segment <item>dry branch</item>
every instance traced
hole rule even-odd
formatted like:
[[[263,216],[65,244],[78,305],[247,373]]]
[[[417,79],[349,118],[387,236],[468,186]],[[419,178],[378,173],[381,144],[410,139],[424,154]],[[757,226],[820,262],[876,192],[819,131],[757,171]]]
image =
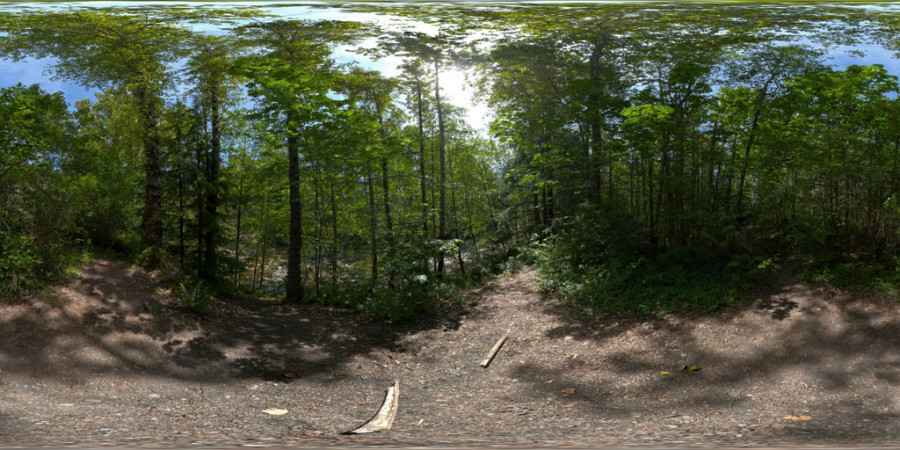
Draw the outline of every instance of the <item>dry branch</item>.
[[[489,352],[485,358],[480,364],[483,368],[487,368],[501,348],[507,339],[509,335],[506,335],[499,339]]]
[[[393,385],[387,389],[384,401],[381,407],[374,417],[361,426],[353,430],[341,434],[359,434],[379,431],[390,430],[397,411],[399,392],[399,383],[396,379]]]

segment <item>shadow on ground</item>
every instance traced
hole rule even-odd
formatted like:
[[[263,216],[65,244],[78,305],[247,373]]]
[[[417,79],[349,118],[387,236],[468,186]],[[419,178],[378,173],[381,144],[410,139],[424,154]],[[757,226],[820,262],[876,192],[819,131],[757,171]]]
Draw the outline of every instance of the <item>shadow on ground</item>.
[[[900,403],[896,400],[900,390],[900,324],[897,305],[881,300],[860,300],[824,289],[811,289],[785,277],[762,291],[756,301],[710,314],[675,314],[661,320],[629,318],[597,318],[587,321],[544,297],[536,302],[546,315],[558,318],[558,325],[546,331],[544,336],[557,342],[569,339],[573,348],[585,343],[586,353],[549,367],[523,361],[511,370],[514,377],[530,386],[525,390],[573,405],[584,404],[608,419],[627,420],[648,414],[663,422],[668,417],[706,417],[723,414],[732,417],[735,423],[755,424],[782,437],[809,437],[812,441],[839,440],[879,442],[886,437],[900,438]],[[560,391],[559,384],[577,388],[574,394]],[[790,416],[811,416],[812,420],[789,420]],[[699,371],[678,370],[690,365],[699,366]]]
[[[85,268],[79,277],[66,285],[23,304],[5,305],[0,320],[0,363],[4,372],[28,374],[35,377],[64,377],[76,382],[98,372],[133,373],[202,381],[232,378],[259,378],[287,382],[327,374],[323,381],[339,376],[344,362],[356,356],[383,350],[394,352],[405,351],[398,343],[402,335],[429,328],[448,329],[458,327],[460,310],[444,318],[429,318],[402,324],[372,322],[355,312],[313,307],[280,305],[273,302],[219,302],[213,316],[200,318],[185,310],[171,293],[161,290],[151,275],[117,260],[101,259]]]

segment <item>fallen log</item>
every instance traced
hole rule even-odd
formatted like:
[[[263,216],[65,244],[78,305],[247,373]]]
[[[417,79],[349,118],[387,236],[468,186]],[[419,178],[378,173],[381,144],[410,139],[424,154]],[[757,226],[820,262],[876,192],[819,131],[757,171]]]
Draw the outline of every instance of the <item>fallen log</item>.
[[[481,367],[487,368],[501,348],[507,339],[509,335],[505,335],[499,340],[495,344],[481,363]]]
[[[360,434],[373,432],[390,430],[396,414],[398,406],[399,388],[399,383],[396,379],[392,386],[386,390],[385,398],[381,407],[377,413],[366,423],[355,429],[341,433],[346,435],[351,434]]]

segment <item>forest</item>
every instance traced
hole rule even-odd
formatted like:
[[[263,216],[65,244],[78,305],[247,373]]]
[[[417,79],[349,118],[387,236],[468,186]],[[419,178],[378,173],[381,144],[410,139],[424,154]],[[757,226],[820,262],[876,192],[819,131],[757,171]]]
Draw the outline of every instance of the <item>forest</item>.
[[[726,10],[693,5],[620,4],[500,7],[345,5],[344,11],[391,18],[372,22],[279,16],[261,7],[205,8],[188,6],[3,8],[0,12],[0,56],[8,62],[47,60],[52,78],[98,90],[94,99],[72,101],[35,83],[0,85],[0,297],[9,299],[62,277],[97,252],[113,252],[152,269],[197,312],[207,311],[212,300],[234,294],[283,298],[283,302],[358,309],[374,317],[398,319],[433,313],[464,288],[531,264],[538,269],[541,290],[586,314],[625,310],[648,316],[684,310],[713,310],[739,300],[765,274],[784,269],[811,281],[869,285],[893,294],[900,279],[900,89],[894,63],[900,14],[890,7],[736,6]],[[491,110],[488,131],[472,128],[466,109],[447,101],[446,69],[464,70],[470,88]],[[372,66],[337,59],[338,48],[375,60],[398,61],[399,76],[387,76]],[[427,24],[426,32],[402,24]]]

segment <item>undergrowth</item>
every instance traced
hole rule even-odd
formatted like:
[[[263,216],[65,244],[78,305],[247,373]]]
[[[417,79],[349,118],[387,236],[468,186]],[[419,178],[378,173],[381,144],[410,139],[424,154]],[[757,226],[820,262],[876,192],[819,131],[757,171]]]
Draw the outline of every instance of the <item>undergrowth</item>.
[[[713,311],[739,300],[752,287],[764,265],[751,258],[739,258],[728,260],[706,257],[686,248],[678,248],[652,258],[643,256],[635,258],[611,254],[601,264],[574,266],[564,258],[554,257],[553,252],[545,252],[539,267],[538,286],[541,291],[554,294],[564,303],[588,313],[630,311],[643,316],[658,316],[681,311]]]
[[[724,237],[710,236],[722,244],[673,247],[661,252],[640,243],[647,241],[636,234],[637,227],[628,216],[586,214],[570,221],[565,231],[549,238],[538,246],[538,289],[555,296],[562,303],[586,313],[631,311],[645,317],[658,316],[680,311],[712,311],[742,299],[763,273],[777,268],[776,260],[747,251],[737,232]]]
[[[93,258],[93,253],[88,249],[63,246],[55,249],[50,253],[39,247],[32,238],[24,236],[14,236],[0,233],[0,282],[0,299],[10,299],[15,298],[26,292],[33,291],[76,275],[81,268]]]
[[[459,305],[465,301],[462,294],[464,288],[478,286],[499,276],[512,273],[534,264],[537,259],[537,247],[532,244],[487,246],[480,248],[477,256],[471,253],[466,253],[464,268],[458,268],[458,260],[451,260],[455,267],[448,269],[443,277],[439,277],[433,267],[434,259],[443,251],[450,263],[450,255],[458,255],[460,240],[439,241],[435,240],[414,250],[409,248],[383,259],[381,279],[374,281],[364,266],[368,261],[361,261],[357,266],[341,267],[336,268],[334,277],[321,281],[316,302],[322,305],[359,310],[373,319],[407,320],[426,315],[439,314],[445,307]],[[423,262],[427,260],[429,264],[427,270]]]
[[[815,257],[807,255],[793,257],[789,262],[791,269],[801,281],[821,285],[830,285],[840,288],[849,288],[863,286],[886,294],[888,298],[900,303],[900,258],[896,257],[886,262],[869,261],[857,258]]]

